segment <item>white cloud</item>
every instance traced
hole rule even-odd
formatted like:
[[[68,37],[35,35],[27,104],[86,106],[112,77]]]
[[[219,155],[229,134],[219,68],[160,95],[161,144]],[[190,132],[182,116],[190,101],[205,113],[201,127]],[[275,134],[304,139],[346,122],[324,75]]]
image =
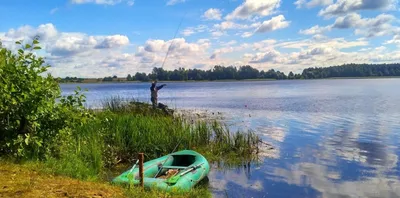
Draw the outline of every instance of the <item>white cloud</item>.
[[[0,33],[3,44],[13,50],[14,50],[18,47],[13,43],[17,40],[22,40],[28,42],[37,35],[40,36],[40,45],[43,49],[41,53],[45,56],[47,62],[51,65],[50,71],[57,76],[74,75],[78,76],[99,77],[107,75],[111,72],[111,68],[118,67],[124,67],[120,61],[122,59],[116,59],[117,62],[107,65],[106,65],[101,62],[106,60],[110,61],[115,59],[114,57],[121,56],[121,49],[120,47],[129,45],[129,39],[123,35],[88,35],[84,33],[74,32],[61,32],[57,30],[53,24],[42,24],[37,27],[25,26],[15,29],[11,29],[5,33]]]
[[[236,40],[232,40],[228,42],[224,42],[220,45],[225,46],[231,46],[237,44],[237,41]]]
[[[222,16],[222,13],[220,9],[211,8],[209,9],[204,13],[202,17],[206,19],[207,20],[221,20]]]
[[[282,61],[281,53],[275,50],[271,50],[263,53],[257,53],[254,55],[249,57],[251,60],[250,59],[249,63],[264,63],[268,62],[277,63],[281,63]]]
[[[391,15],[383,14],[378,15],[376,18],[361,18],[361,16],[353,13],[343,17],[338,17],[333,25],[333,28],[343,29],[352,28],[356,28],[355,32],[357,36],[358,35],[363,35],[367,37],[383,36],[386,35],[393,34],[396,28],[393,27],[390,23],[395,20],[395,17]]]
[[[334,28],[342,29],[346,29],[356,27],[360,25],[361,20],[362,20],[360,15],[358,14],[353,13],[343,17],[338,17],[333,25]]]
[[[322,16],[329,17],[341,15],[345,15],[349,13],[356,12],[362,10],[385,10],[392,9],[396,7],[398,2],[397,0],[337,0],[334,4],[330,5],[324,9],[319,12],[319,15]]]
[[[280,6],[281,1],[279,0],[246,0],[232,12],[225,17],[226,20],[241,19],[249,19],[253,16],[255,15],[262,16],[267,16],[273,14]]]
[[[135,2],[134,0],[131,0],[127,2],[128,7],[129,6],[133,6]]]
[[[290,22],[291,21],[286,21],[284,16],[283,15],[279,15],[279,16],[274,17],[270,20],[264,21],[261,25],[261,26],[257,28],[255,32],[259,33],[263,33],[272,31],[285,28],[289,26]]]
[[[256,33],[264,33],[281,29],[288,27],[290,25],[290,21],[286,21],[284,16],[283,15],[279,15],[274,17],[273,17],[269,20],[267,20],[261,23],[262,22],[257,22],[249,24],[239,23],[237,23],[233,21],[224,21],[218,24],[214,24],[213,28],[214,28],[213,32],[222,32],[228,30],[239,30],[254,29],[254,31],[252,32],[248,31],[236,34],[244,38],[250,37]]]
[[[244,62],[258,68],[261,68],[265,70],[270,69],[274,69],[282,71],[286,73],[290,71],[299,72],[310,65],[329,66],[351,62],[362,63],[368,62],[372,56],[364,53],[356,54],[349,52],[342,52],[341,50],[355,47],[368,46],[368,42],[364,40],[354,41],[348,41],[342,38],[338,38],[336,39],[325,39],[317,40],[315,39],[284,42],[279,42],[275,40],[265,40],[261,42],[257,42],[250,45],[243,49],[242,53],[245,54],[244,58]],[[289,53],[280,51],[283,49],[291,49],[295,51]],[[376,55],[382,52],[375,51]],[[255,51],[250,53],[249,50]]]
[[[25,39],[32,39],[36,36],[38,36],[42,39],[49,39],[56,36],[58,32],[53,24],[49,23],[48,24],[44,24],[40,25],[35,29],[33,27],[29,26],[22,26],[19,28],[15,30],[16,29],[10,29],[7,33],[6,31],[5,36],[9,38],[18,40]]]
[[[348,41],[343,38],[337,38],[333,39],[326,39],[321,41],[309,40],[305,40],[293,41],[277,43],[275,46],[283,48],[292,49],[301,49],[314,48],[320,46],[325,46],[340,49],[344,49],[348,48],[365,46],[369,45],[368,41],[364,40],[350,41]]]
[[[251,47],[256,51],[261,51],[273,49],[274,45],[278,42],[276,40],[270,39],[266,39],[268,40],[264,40],[257,42],[253,43],[253,45]]]
[[[60,9],[58,8],[53,8],[50,12],[50,14],[54,14]]]
[[[368,37],[374,37],[395,34],[400,31],[400,28],[392,26],[391,23],[396,19],[394,16],[386,14],[381,14],[373,18],[363,18],[358,14],[352,13],[345,16],[338,17],[332,25],[324,26],[321,27],[317,25],[305,30],[300,30],[299,33],[307,35],[311,35],[320,34],[320,35],[333,29],[347,29],[354,28],[355,35],[362,35]]]
[[[400,45],[400,35],[394,35],[392,39],[388,41],[385,42],[385,44],[396,44]]]
[[[189,36],[196,33],[195,30],[194,30],[191,28],[187,28],[183,30],[182,34],[185,36]]]
[[[328,37],[324,35],[321,34],[317,34],[313,36],[312,39],[316,41],[318,41],[328,39]]]
[[[167,3],[167,5],[173,5],[181,3],[183,3],[187,0],[169,0]]]
[[[224,35],[228,35],[227,34],[226,32],[218,31],[212,31],[211,34],[213,37],[220,37]]]
[[[319,25],[315,25],[317,26],[314,26],[308,29],[302,30],[299,31],[300,34],[309,35],[319,35],[327,31],[330,31],[332,27],[333,26],[329,26],[321,27]]]
[[[327,6],[333,4],[333,0],[309,0],[311,1],[303,0],[298,0],[294,3],[297,7],[298,8],[303,8],[304,5],[307,8],[311,8],[319,6]]]
[[[201,43],[189,43],[183,38],[178,38],[167,41],[161,40],[148,40],[143,47],[143,49],[147,52],[157,54],[166,54],[169,48],[169,55],[172,57],[177,58],[181,58],[189,56],[194,56],[194,57],[198,55],[205,54],[207,49],[210,47],[210,42],[207,40],[203,39],[199,41]]]
[[[185,36],[189,36],[196,33],[200,33],[205,31],[208,27],[205,25],[199,25],[196,27],[189,27],[185,29],[180,33]]]
[[[247,29],[254,28],[258,27],[261,23],[254,23],[249,25],[247,24],[242,24],[236,23],[232,21],[225,21],[218,24],[214,24],[213,28],[221,30],[238,29]]]
[[[217,59],[217,57],[223,54],[234,52],[241,51],[249,48],[251,46],[247,44],[241,44],[243,45],[235,46],[229,46],[216,49],[210,57],[210,59]]]
[[[95,47],[98,48],[114,48],[122,46],[130,44],[129,43],[129,38],[123,35],[114,35],[112,36],[107,36]]]
[[[325,58],[329,56],[329,55],[333,55],[334,56],[338,54],[340,52],[336,49],[332,48],[328,46],[323,46],[321,47],[317,47],[307,50],[303,51],[299,54],[299,58],[302,59],[308,59],[313,58],[316,56],[324,56]],[[332,57],[333,56],[329,57],[332,58]]]
[[[245,32],[241,35],[243,38],[247,38],[252,36],[254,34],[251,32]]]

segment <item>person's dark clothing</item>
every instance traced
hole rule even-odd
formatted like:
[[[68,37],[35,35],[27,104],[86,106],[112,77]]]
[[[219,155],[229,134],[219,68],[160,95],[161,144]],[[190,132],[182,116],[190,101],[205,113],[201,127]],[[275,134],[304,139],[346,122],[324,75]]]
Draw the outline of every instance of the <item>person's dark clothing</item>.
[[[155,83],[152,83],[152,86],[150,87],[151,95],[151,101],[154,109],[155,107],[156,109],[158,102],[157,103],[158,98],[158,90],[162,89],[165,85],[165,84],[158,86],[157,87]]]

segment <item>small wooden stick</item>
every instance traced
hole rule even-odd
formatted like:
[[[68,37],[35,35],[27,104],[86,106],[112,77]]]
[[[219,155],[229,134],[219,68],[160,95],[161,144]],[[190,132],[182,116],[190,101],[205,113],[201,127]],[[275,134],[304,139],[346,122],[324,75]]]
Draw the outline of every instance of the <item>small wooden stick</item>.
[[[144,187],[144,180],[143,171],[143,167],[144,155],[143,153],[139,153],[139,157],[138,155],[139,161],[139,169],[140,185],[143,189]]]

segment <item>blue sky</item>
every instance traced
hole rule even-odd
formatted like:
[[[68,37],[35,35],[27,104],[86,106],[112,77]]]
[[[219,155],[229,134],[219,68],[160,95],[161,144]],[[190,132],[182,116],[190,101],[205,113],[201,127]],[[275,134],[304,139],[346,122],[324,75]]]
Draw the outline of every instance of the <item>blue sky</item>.
[[[40,35],[43,49],[40,54],[46,57],[47,62],[52,65],[50,72],[57,76],[101,77],[111,75],[124,76],[138,72],[150,72],[153,67],[161,67],[166,53],[170,46],[170,55],[164,65],[164,69],[173,69],[181,67],[209,69],[215,65],[234,66],[249,65],[265,70],[273,68],[286,72],[292,71],[299,72],[306,67],[334,65],[353,62],[358,63],[400,62],[400,35],[398,0],[297,0],[293,1],[285,0],[161,0],[154,1],[144,0],[41,0],[34,1],[26,0],[2,0],[0,4],[0,16],[3,20],[0,25],[0,39],[5,46],[15,50],[14,41],[23,39],[27,41],[36,35]],[[174,40],[175,31],[179,32]]]

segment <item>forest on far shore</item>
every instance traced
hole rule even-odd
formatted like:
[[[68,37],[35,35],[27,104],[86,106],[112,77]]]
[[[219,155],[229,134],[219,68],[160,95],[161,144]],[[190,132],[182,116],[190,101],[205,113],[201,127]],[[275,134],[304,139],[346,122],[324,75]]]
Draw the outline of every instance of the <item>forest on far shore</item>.
[[[230,66],[226,67],[217,65],[212,69],[206,70],[181,68],[169,71],[162,68],[153,68],[152,72],[147,74],[138,72],[134,75],[129,74],[125,77],[110,76],[102,78],[92,79],[79,78],[75,77],[58,78],[58,82],[101,82],[114,81],[118,82],[125,81],[139,81],[146,82],[156,79],[160,81],[203,81],[226,80],[240,80],[273,79],[277,80],[308,79],[337,78],[364,77],[387,77],[400,76],[400,63],[396,63],[394,64],[347,64],[338,66],[324,67],[312,67],[304,69],[301,74],[295,74],[291,71],[287,75],[283,72],[278,71],[271,69],[267,71],[261,70],[261,71],[248,65],[237,67]]]

